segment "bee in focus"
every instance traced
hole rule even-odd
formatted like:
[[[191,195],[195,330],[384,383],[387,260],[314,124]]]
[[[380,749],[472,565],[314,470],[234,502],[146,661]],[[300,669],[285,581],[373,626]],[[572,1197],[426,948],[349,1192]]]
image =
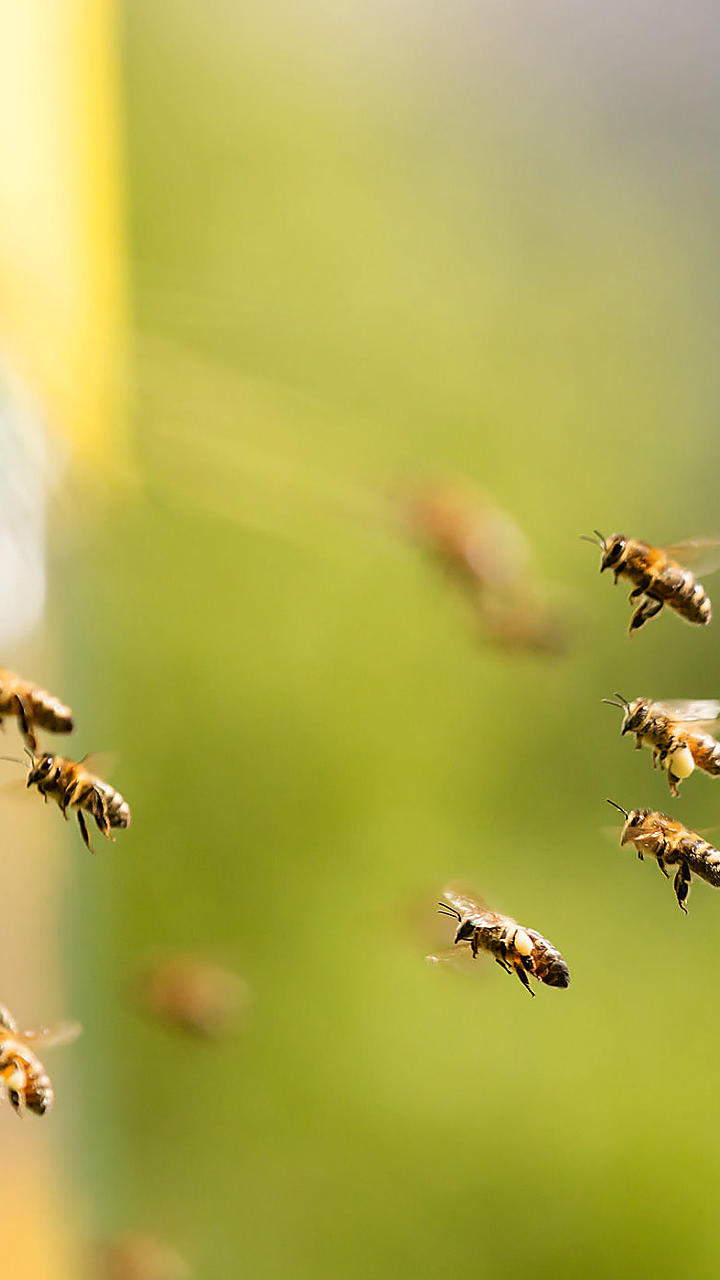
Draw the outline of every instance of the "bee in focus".
[[[645,743],[653,751],[653,767],[666,768],[671,796],[677,797],[679,782],[690,776],[696,767],[712,776],[720,776],[720,744],[708,730],[720,716],[720,701],[696,701],[654,702],[645,698],[637,698],[630,703],[620,694],[616,693],[617,703],[607,698],[602,701],[623,711],[622,734],[633,733],[636,737],[636,746],[639,750]]]
[[[536,582],[527,538],[512,518],[489,502],[456,486],[432,485],[411,494],[405,503],[406,517],[412,534],[465,591],[472,605],[484,636],[501,648],[550,653],[562,652],[566,646],[565,628],[548,605]]]
[[[629,597],[632,603],[639,602],[630,620],[629,634],[632,634],[661,612],[666,605],[691,624],[706,625],[712,620],[711,600],[694,574],[713,572],[720,564],[720,541],[697,539],[664,548],[656,548],[645,542],[614,533],[607,539],[595,529],[595,538],[582,537],[587,541],[599,546],[602,552],[600,571],[612,570],[615,582],[622,576],[634,585]]]
[[[0,669],[0,725],[7,716],[17,717],[20,730],[27,745],[33,753],[37,748],[37,740],[34,730],[38,728],[57,733],[71,733],[74,727],[72,710],[53,695],[8,670]]]
[[[534,996],[529,980],[529,975],[549,986],[567,988],[570,982],[569,969],[561,953],[536,931],[522,927],[510,917],[491,910],[476,898],[449,889],[444,891],[445,902],[439,904],[440,912],[454,917],[458,922],[454,940],[455,946],[469,947],[474,959],[482,949],[492,955],[498,964],[510,974],[514,972],[524,987]]]
[[[667,866],[675,866],[674,889],[679,907],[686,913],[692,874],[715,887],[720,887],[720,852],[701,836],[667,815],[647,809],[636,809],[628,812],[609,799],[607,802],[622,813],[626,819],[621,835],[620,845],[633,844],[641,861],[647,855],[655,858],[663,875],[668,878]]]
[[[75,809],[83,841],[92,853],[85,813],[90,815],[103,835],[112,840],[111,828],[128,828],[131,821],[131,812],[128,804],[119,792],[83,767],[83,761],[78,762],[59,756],[45,753],[32,759],[27,778],[27,787],[36,787],[45,800],[54,799],[67,819],[67,809]]]
[[[167,956],[148,965],[140,977],[139,993],[143,1002],[153,1014],[169,1024],[208,1038],[218,1038],[230,1032],[242,1014],[246,1012],[250,1003],[250,990],[238,975],[197,955],[187,953]]]
[[[0,1005],[0,1078],[13,1108],[21,1116],[26,1110],[38,1115],[46,1115],[54,1101],[53,1087],[42,1063],[31,1045],[51,1046],[72,1043],[80,1033],[81,1029],[78,1023],[67,1023],[53,1029],[43,1028],[33,1031],[19,1031],[16,1022],[4,1007]]]

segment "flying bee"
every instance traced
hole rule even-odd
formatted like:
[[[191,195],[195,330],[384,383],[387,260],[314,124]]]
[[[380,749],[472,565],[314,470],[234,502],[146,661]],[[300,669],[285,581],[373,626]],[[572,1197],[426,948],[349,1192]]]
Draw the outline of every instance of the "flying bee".
[[[690,776],[696,767],[712,776],[720,776],[720,744],[708,730],[720,716],[720,701],[696,701],[654,702],[645,698],[637,698],[629,703],[621,694],[616,693],[617,702],[607,699],[602,701],[623,711],[622,734],[633,733],[636,737],[636,746],[639,750],[645,742],[653,751],[653,767],[666,768],[671,795],[676,798],[680,781]]]
[[[454,942],[456,946],[469,946],[474,959],[480,950],[489,952],[500,966],[510,974],[515,973],[525,988],[534,996],[528,975],[550,986],[564,988],[568,987],[570,980],[569,969],[560,952],[535,930],[523,928],[508,916],[492,911],[476,898],[448,889],[444,891],[445,902],[439,904],[440,912],[458,919]]]
[[[69,759],[45,753],[36,758],[32,756],[26,784],[28,788],[35,786],[46,801],[50,798],[55,800],[67,820],[67,809],[75,809],[84,844],[93,852],[84,813],[90,814],[103,835],[112,840],[111,828],[128,828],[131,821],[131,812],[128,804],[118,791],[83,767],[84,761],[76,762]]]
[[[251,992],[245,982],[235,973],[210,961],[201,955],[182,953],[167,956],[150,963],[140,976],[139,994],[143,1002],[151,1012],[169,1025],[209,1038],[219,1038],[228,1034],[248,1012]]]
[[[5,717],[12,716],[17,718],[20,730],[27,745],[33,753],[38,748],[34,728],[40,728],[57,733],[70,733],[74,728],[72,711],[55,696],[8,670],[0,669],[0,725]]]
[[[655,858],[663,875],[668,878],[667,866],[675,866],[674,889],[679,907],[686,913],[692,874],[715,887],[720,887],[720,852],[701,836],[667,815],[647,809],[635,809],[628,812],[612,801],[606,801],[620,811],[626,819],[621,835],[620,845],[633,844],[641,862],[646,854]]]
[[[52,1029],[44,1028],[32,1031],[19,1031],[15,1020],[4,1007],[0,1005],[0,1078],[13,1108],[21,1116],[26,1110],[38,1115],[45,1115],[53,1105],[54,1095],[52,1084],[41,1061],[31,1046],[41,1044],[46,1047],[72,1043],[80,1033],[81,1029],[78,1023],[66,1023]]]
[[[629,598],[632,603],[639,601],[630,621],[629,630],[632,634],[661,612],[665,605],[692,624],[707,625],[711,620],[712,612],[710,599],[694,574],[712,572],[720,566],[720,544],[719,540],[697,539],[663,548],[656,548],[645,542],[629,538],[621,534],[613,534],[607,539],[595,529],[596,538],[582,538],[599,546],[602,552],[600,572],[611,569],[616,583],[621,576],[634,584]]]
[[[533,569],[529,541],[514,520],[488,500],[471,494],[460,487],[434,484],[409,495],[405,503],[406,519],[412,534],[464,590],[471,605],[482,637],[503,649],[552,654],[562,653],[566,647],[566,625],[548,603]]]

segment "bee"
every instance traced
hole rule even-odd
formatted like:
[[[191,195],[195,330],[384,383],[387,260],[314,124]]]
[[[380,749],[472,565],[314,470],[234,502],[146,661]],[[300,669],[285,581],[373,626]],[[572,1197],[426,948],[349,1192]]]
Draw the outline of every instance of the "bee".
[[[35,786],[45,799],[53,798],[59,806],[67,820],[67,810],[74,807],[84,844],[93,852],[84,813],[88,813],[95,821],[98,828],[106,838],[115,839],[110,833],[111,828],[128,828],[131,821],[131,812],[127,802],[118,791],[83,767],[84,761],[76,762],[63,757],[45,753],[33,759],[27,777],[27,788]]]
[[[639,750],[644,743],[651,747],[653,754],[653,766],[666,769],[671,795],[676,798],[680,781],[690,776],[696,767],[712,776],[720,776],[720,744],[708,730],[720,716],[720,701],[694,701],[654,702],[645,698],[637,698],[630,703],[621,694],[615,693],[618,703],[608,699],[601,700],[623,711],[622,734],[633,733],[636,737],[636,746]]]
[[[481,632],[487,640],[503,649],[558,654],[566,648],[565,627],[548,603],[536,580],[528,540],[512,518],[485,499],[472,495],[458,487],[433,485],[413,494],[406,500],[406,512],[411,531],[449,575],[465,590]]]
[[[647,809],[626,810],[609,799],[607,802],[620,811],[626,819],[621,835],[620,845],[634,844],[641,862],[646,854],[655,858],[663,875],[668,878],[667,866],[677,867],[673,884],[678,905],[686,913],[692,874],[715,887],[720,887],[720,852],[701,836],[667,815]]]
[[[191,1280],[192,1272],[186,1260],[165,1242],[146,1234],[130,1234],[110,1242],[103,1248],[101,1258],[102,1276],[107,1280]]]
[[[33,1031],[19,1031],[16,1022],[4,1006],[0,1006],[0,1078],[13,1108],[21,1116],[26,1110],[38,1115],[46,1114],[54,1102],[54,1091],[50,1079],[42,1063],[31,1045],[41,1043],[47,1047],[72,1043],[80,1033],[81,1029],[78,1023],[67,1023],[53,1029],[43,1028]]]
[[[645,542],[614,533],[607,539],[595,529],[596,538],[583,537],[602,549],[600,571],[612,570],[616,584],[620,576],[634,584],[629,598],[632,603],[639,601],[630,621],[628,634],[632,634],[660,613],[665,604],[691,624],[706,625],[712,620],[711,602],[705,590],[695,577],[695,572],[713,572],[720,563],[720,541],[697,539],[664,548],[656,548]]]
[[[522,927],[510,917],[493,911],[476,898],[448,889],[444,891],[445,902],[438,904],[441,913],[452,916],[459,921],[453,944],[469,946],[474,959],[480,950],[488,951],[508,974],[515,973],[524,987],[534,996],[529,980],[528,974],[549,986],[567,988],[570,982],[569,969],[561,953],[536,931]]]
[[[248,1009],[250,1001],[249,989],[240,977],[231,971],[210,962],[202,956],[189,953],[167,956],[148,965],[140,978],[139,993],[143,1002],[152,1013],[170,1025],[209,1038],[218,1038],[228,1033]]]
[[[71,733],[74,727],[72,711],[55,696],[8,670],[0,669],[0,725],[5,717],[16,716],[24,740],[33,753],[37,748],[37,739],[34,731],[35,727],[58,733]]]

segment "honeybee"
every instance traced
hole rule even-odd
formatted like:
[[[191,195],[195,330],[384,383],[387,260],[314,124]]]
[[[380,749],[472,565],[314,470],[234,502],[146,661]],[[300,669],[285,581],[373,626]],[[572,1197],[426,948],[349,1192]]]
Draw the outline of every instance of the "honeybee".
[[[38,1115],[46,1114],[54,1102],[54,1093],[52,1084],[41,1061],[30,1045],[42,1044],[46,1047],[68,1044],[75,1040],[82,1030],[77,1023],[62,1024],[54,1029],[43,1028],[32,1031],[19,1031],[16,1022],[5,1007],[0,1005],[0,1078],[13,1108],[21,1116],[26,1110]]]
[[[45,753],[32,760],[27,779],[27,788],[35,786],[45,799],[54,798],[67,820],[67,809],[74,808],[83,840],[88,849],[93,852],[83,811],[90,815],[103,835],[112,840],[110,828],[128,828],[132,819],[129,805],[119,792],[83,767],[84,761],[76,762],[60,756]]]
[[[107,1244],[102,1253],[102,1275],[108,1280],[191,1280],[192,1272],[186,1260],[171,1247],[152,1236],[143,1234],[131,1234]]]
[[[720,717],[720,701],[695,701],[655,702],[641,697],[629,702],[620,694],[616,693],[619,703],[605,698],[601,701],[623,710],[622,734],[633,733],[636,737],[636,747],[640,750],[644,742],[651,747],[653,754],[653,766],[666,769],[671,795],[676,798],[680,781],[690,776],[696,767],[712,776],[720,776],[720,744],[707,729]]]
[[[566,628],[547,602],[538,584],[532,566],[528,540],[512,518],[487,500],[468,493],[458,486],[433,485],[412,494],[406,501],[406,511],[412,533],[467,593],[484,637],[502,648],[556,654],[566,649]]]
[[[195,954],[178,954],[167,956],[148,965],[140,978],[140,996],[151,1012],[173,1026],[210,1038],[220,1037],[228,1033],[236,1023],[240,1015],[247,1011],[250,1001],[250,990],[238,975]]]
[[[629,598],[640,603],[630,619],[629,634],[637,631],[651,619],[659,614],[666,605],[690,623],[706,626],[711,620],[712,612],[710,599],[695,576],[695,572],[713,572],[720,564],[720,544],[717,540],[697,539],[663,548],[656,548],[645,542],[629,538],[621,534],[613,534],[607,539],[595,529],[595,538],[583,537],[602,548],[600,571],[612,570],[616,584],[620,576],[635,584]]]
[[[15,716],[26,744],[33,752],[38,748],[34,727],[57,733],[69,733],[74,729],[72,710],[51,694],[12,672],[0,668],[0,725],[6,716]]]
[[[445,902],[439,904],[440,912],[454,917],[459,921],[454,940],[456,946],[469,946],[473,957],[481,950],[489,952],[500,966],[510,974],[515,973],[524,987],[534,996],[528,974],[549,986],[567,988],[570,982],[569,969],[561,953],[536,931],[522,927],[510,917],[491,910],[478,899],[448,888],[443,894]]]
[[[612,800],[606,801],[620,811],[626,819],[621,835],[621,847],[629,843],[634,844],[641,862],[646,854],[655,858],[663,875],[668,878],[667,866],[677,866],[673,884],[678,905],[686,913],[692,874],[715,887],[720,887],[720,852],[701,836],[667,815],[647,809],[635,809],[628,812]]]

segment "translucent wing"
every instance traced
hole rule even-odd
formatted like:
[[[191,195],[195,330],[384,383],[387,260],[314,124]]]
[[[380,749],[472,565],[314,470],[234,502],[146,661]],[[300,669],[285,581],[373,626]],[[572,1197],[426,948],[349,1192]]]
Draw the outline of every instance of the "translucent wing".
[[[656,705],[671,717],[685,723],[697,725],[702,724],[710,726],[720,717],[720,701],[712,700],[670,700],[668,701],[660,701]]]
[[[475,895],[454,887],[448,887],[443,892],[443,897],[450,907],[459,912],[462,917],[469,915],[482,915],[491,916],[495,915],[481,899]]]
[[[78,1038],[82,1031],[81,1025],[74,1021],[67,1021],[50,1028],[45,1027],[29,1030],[24,1030],[19,1033],[19,1038],[30,1044],[41,1045],[45,1047],[54,1047],[71,1044]]]
[[[695,574],[709,574],[720,568],[720,539],[696,538],[660,548],[667,557],[675,561]]]

